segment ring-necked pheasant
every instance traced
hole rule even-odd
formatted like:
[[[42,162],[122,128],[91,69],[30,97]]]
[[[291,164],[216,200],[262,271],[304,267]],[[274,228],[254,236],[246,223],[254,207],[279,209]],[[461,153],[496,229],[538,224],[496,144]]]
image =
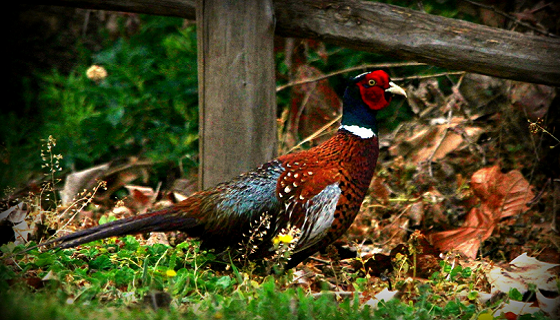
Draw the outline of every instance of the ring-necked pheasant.
[[[352,79],[344,94],[343,101],[343,115],[340,128],[332,138],[318,146],[305,151],[285,155],[264,164],[254,171],[243,174],[210,190],[198,192],[169,208],[119,220],[87,229],[47,242],[41,245],[56,244],[54,248],[67,248],[103,238],[156,231],[185,231],[188,236],[201,239],[201,247],[214,249],[218,252],[230,250],[235,251],[254,226],[254,222],[268,217],[268,231],[249,258],[261,258],[272,254],[273,240],[281,231],[291,227],[299,227],[300,233],[296,240],[293,253],[286,267],[291,268],[340,237],[349,227],[357,215],[372,178],[379,152],[377,132],[376,113],[390,104],[393,94],[406,95],[404,90],[390,81],[388,74],[380,70],[358,75]]]

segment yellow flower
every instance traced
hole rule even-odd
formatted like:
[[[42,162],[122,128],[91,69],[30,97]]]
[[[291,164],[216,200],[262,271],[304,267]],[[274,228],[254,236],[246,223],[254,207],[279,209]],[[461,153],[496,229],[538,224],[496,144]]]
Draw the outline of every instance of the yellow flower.
[[[280,234],[273,239],[273,243],[276,244],[281,243],[279,242],[286,243],[291,243],[293,240],[294,239],[292,235],[288,234]]]
[[[494,318],[492,314],[490,313],[483,313],[478,316],[478,320],[493,320]]]
[[[166,271],[166,275],[169,277],[173,277],[177,275],[177,274],[174,270],[170,269]]]

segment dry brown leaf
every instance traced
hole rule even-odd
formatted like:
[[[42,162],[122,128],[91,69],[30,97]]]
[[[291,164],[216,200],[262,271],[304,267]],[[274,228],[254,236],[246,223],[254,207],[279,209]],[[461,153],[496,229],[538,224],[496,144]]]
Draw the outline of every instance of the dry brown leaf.
[[[424,218],[425,212],[424,204],[423,201],[418,201],[412,204],[411,204],[406,216],[410,219],[410,223],[411,227],[416,227],[420,226],[421,223]]]
[[[484,112],[492,112],[485,107],[493,101],[495,101],[506,94],[506,89],[505,80],[499,78],[482,75],[481,74],[467,73],[463,79],[463,83],[460,87],[460,92],[465,99],[472,110],[476,110]]]
[[[513,170],[504,175],[501,171],[498,165],[481,169],[473,174],[471,178],[471,187],[473,192],[481,201],[481,209],[487,213],[492,215],[494,219],[499,219],[515,215],[528,209],[527,204],[534,196],[529,183],[518,170]]]
[[[466,120],[461,117],[455,117],[448,123],[443,123],[445,120],[440,121],[431,126],[417,125],[412,130],[402,130],[397,136],[394,143],[389,149],[392,156],[402,156],[408,159],[414,163],[419,163],[424,162],[429,159],[436,160],[442,159],[450,153],[463,148],[467,146],[469,142],[464,139],[463,135],[467,136],[469,141],[476,141],[483,131],[483,129],[476,127],[469,127],[459,130],[454,129],[465,125]],[[462,134],[457,132],[464,132]]]
[[[416,86],[412,85],[408,85],[406,89],[408,98],[407,97],[407,101],[411,109],[415,114],[420,115],[431,110],[435,109],[444,100],[444,96],[439,87],[437,79],[433,78],[431,79],[426,79],[422,81]]]
[[[380,203],[382,204],[386,204],[388,203],[391,192],[388,188],[384,178],[376,175],[372,180],[370,184],[369,190],[371,190],[370,195],[375,201]]]
[[[129,195],[125,201],[127,207],[128,207],[139,213],[143,213],[148,211],[152,207],[155,200],[157,196],[157,192],[153,188],[149,187],[140,186],[132,185],[125,185],[124,187],[129,191]]]
[[[90,189],[95,186],[96,180],[102,177],[110,168],[110,163],[107,163],[77,172],[72,173],[67,176],[66,179],[63,190],[60,192],[62,203],[65,207],[66,206],[72,203],[74,199],[74,197],[85,189]]]
[[[543,118],[548,112],[550,106],[556,95],[556,91],[554,87],[544,85],[521,82],[513,82],[510,94],[510,100],[513,106],[525,111],[531,120],[535,121],[539,118]]]
[[[496,222],[492,219],[483,211],[478,208],[473,208],[469,213],[466,218],[464,225],[458,229],[432,233],[429,238],[434,246],[443,251],[448,251],[455,250],[462,253],[469,258],[476,258],[481,243],[489,237],[494,229],[496,224]]]
[[[81,171],[72,173],[67,176],[63,190],[60,192],[62,201],[65,206],[71,204],[78,195],[86,190],[90,190],[99,183],[97,181],[107,181],[107,191],[96,193],[96,201],[103,201],[109,200],[111,195],[117,190],[137,179],[142,178],[145,182],[148,176],[148,172],[147,168],[154,164],[149,160],[140,160],[134,157],[122,161],[116,161],[110,162]]]
[[[471,258],[475,258],[482,242],[489,238],[500,219],[518,214],[527,209],[527,202],[533,198],[534,194],[531,190],[528,182],[517,169],[503,174],[497,165],[492,167],[484,168],[474,173],[471,179],[471,187],[475,196],[479,198],[481,205],[472,209],[468,214],[463,225],[459,229],[433,233],[429,237],[433,245],[443,251],[456,250]]]
[[[293,147],[298,141],[298,137],[306,137],[311,135],[318,131],[327,123],[334,119],[340,113],[342,105],[341,100],[327,80],[321,80],[300,85],[293,88],[289,111],[289,117],[286,124],[287,133],[286,140],[288,147]],[[306,64],[296,66],[295,75],[295,81],[311,79],[324,75],[321,70]],[[328,135],[314,140],[316,144],[329,138]]]
[[[168,238],[166,233],[162,232],[152,232],[150,235],[150,236],[146,242],[147,243],[145,244],[150,246],[156,244],[163,244],[169,246],[169,243]]]

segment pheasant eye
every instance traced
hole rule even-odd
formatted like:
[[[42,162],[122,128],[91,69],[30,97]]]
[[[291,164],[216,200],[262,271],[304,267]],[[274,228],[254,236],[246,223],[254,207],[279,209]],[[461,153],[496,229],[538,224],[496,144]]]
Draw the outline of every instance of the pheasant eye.
[[[368,82],[368,86],[374,86],[376,83],[376,81],[372,79],[371,78]]]

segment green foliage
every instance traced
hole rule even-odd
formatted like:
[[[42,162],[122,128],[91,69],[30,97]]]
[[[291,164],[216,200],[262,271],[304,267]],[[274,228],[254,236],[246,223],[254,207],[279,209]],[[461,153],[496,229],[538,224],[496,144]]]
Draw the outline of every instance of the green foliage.
[[[360,292],[368,289],[367,278],[355,278],[356,287],[360,290],[351,298],[339,298],[332,292],[310,295],[308,290],[289,283],[293,276],[290,272],[282,275],[252,275],[233,267],[228,271],[218,271],[209,267],[211,263],[216,263],[216,257],[210,252],[200,251],[198,243],[193,241],[184,242],[174,248],[162,244],[142,245],[133,235],[121,238],[93,242],[75,249],[41,252],[36,248],[23,255],[16,255],[17,265],[0,264],[0,307],[10,319],[72,319],[79,318],[98,319],[116,318],[123,319],[174,319],[178,318],[201,319],[373,319],[477,319],[480,314],[493,313],[492,309],[457,296],[464,286],[474,281],[478,271],[442,263],[442,270],[431,277],[431,281],[411,283],[417,292],[411,299],[401,298],[382,301],[374,308],[360,300]],[[159,305],[155,311],[149,297],[156,293],[169,297],[169,304]],[[12,244],[0,247],[3,253],[17,252],[23,248]],[[523,319],[548,319],[538,314],[523,316]],[[38,282],[45,284],[32,288],[27,285]]]
[[[59,151],[65,156],[61,163],[62,168],[83,169],[103,162],[133,155],[149,157],[157,162],[177,161],[183,158],[195,159],[197,152],[197,126],[198,121],[197,100],[196,31],[194,25],[184,26],[182,19],[147,16],[142,16],[141,30],[129,38],[120,38],[96,53],[83,54],[82,60],[70,74],[61,74],[57,69],[39,75],[40,90],[27,93],[37,105],[41,122],[32,124],[9,118],[1,131],[6,131],[2,143],[10,157],[10,163],[5,166],[6,172],[18,172],[21,162],[38,164],[35,156],[37,148],[26,147],[25,152],[19,153],[15,146],[25,139],[28,145],[36,146],[42,137],[51,135],[57,138]],[[107,72],[107,78],[95,81],[87,78],[86,71],[93,64],[102,66]],[[22,182],[15,174],[2,176],[1,184],[14,186]],[[196,164],[192,161],[186,165],[192,166]],[[23,158],[29,161],[17,161]]]
[[[165,175],[170,162],[179,162],[188,167],[196,166],[198,113],[197,108],[197,51],[195,26],[177,18],[150,16],[140,16],[137,30],[130,34],[121,20],[121,37],[115,38],[102,29],[106,39],[98,52],[89,52],[81,41],[75,44],[79,55],[78,62],[69,74],[56,70],[38,72],[35,79],[22,79],[26,89],[23,110],[37,110],[31,119],[19,118],[14,111],[3,115],[3,124],[0,128],[0,189],[4,190],[6,186],[17,187],[31,179],[31,175],[40,164],[34,155],[42,138],[51,135],[57,139],[59,152],[65,155],[60,165],[64,170],[85,168],[119,158],[133,156],[146,156],[157,161],[158,181]],[[369,63],[392,62],[397,60],[377,54],[357,51],[326,44],[323,49],[309,48],[305,51],[305,63],[325,73]],[[411,118],[411,111],[400,103],[395,103],[378,115],[384,129],[394,129],[401,120]],[[454,17],[457,13],[454,1],[423,2],[425,12]],[[279,83],[288,82],[290,71],[284,50],[276,50],[276,58]],[[108,76],[102,80],[94,81],[87,78],[86,71],[94,63],[106,69]],[[341,96],[350,73],[328,78],[332,86]],[[279,110],[290,104],[291,90],[283,90],[278,95]],[[408,67],[405,74],[420,74],[427,71],[425,67]],[[398,68],[390,70],[393,77],[404,76]],[[394,3],[408,7],[410,3]],[[30,84],[38,81],[38,88]]]
[[[193,39],[195,32],[193,26],[180,30],[180,20],[169,20],[175,22],[176,31],[172,33],[163,33],[164,28],[150,28],[153,24],[147,23],[141,32],[130,39],[119,39],[112,46],[93,56],[93,63],[103,66],[109,75],[98,83],[87,78],[85,65],[79,66],[71,76],[63,76],[55,72],[44,77],[45,85],[41,97],[42,104],[49,110],[45,130],[60,138],[60,146],[68,164],[92,165],[92,161],[143,153],[157,160],[178,159],[197,150],[192,142],[196,140],[197,119],[197,91],[196,44]]]
[[[521,294],[517,288],[510,288],[510,289],[508,294],[510,299],[518,301],[523,301],[523,295]]]

